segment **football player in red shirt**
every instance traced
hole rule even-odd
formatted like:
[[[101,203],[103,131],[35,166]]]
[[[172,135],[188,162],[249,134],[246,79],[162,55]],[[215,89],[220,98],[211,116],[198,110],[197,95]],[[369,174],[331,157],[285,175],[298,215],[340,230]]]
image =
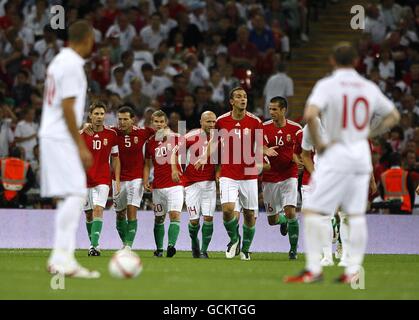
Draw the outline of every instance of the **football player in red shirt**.
[[[175,246],[180,230],[180,215],[183,205],[183,187],[181,183],[173,181],[172,176],[172,154],[176,145],[179,144],[180,136],[170,131],[168,127],[168,117],[163,111],[159,110],[153,113],[152,118],[152,122],[154,127],[157,131],[155,135],[149,139],[146,145],[146,158],[143,177],[145,190],[152,191],[153,202],[155,217],[154,234],[157,250],[153,253],[157,257],[162,257],[163,253],[164,227],[165,214],[169,212],[170,224],[168,232],[168,238],[167,257],[173,257],[176,252]],[[149,181],[151,164],[154,168],[154,178],[151,189]]]
[[[175,181],[181,181],[185,188],[185,200],[190,222],[188,226],[190,235],[192,242],[192,254],[194,258],[208,258],[207,250],[213,234],[213,217],[216,205],[215,164],[209,163],[198,169],[195,168],[195,163],[205,152],[210,141],[211,130],[215,128],[216,116],[212,111],[206,111],[202,113],[200,121],[201,128],[190,131],[185,137],[186,148],[189,156],[189,161],[183,174],[177,169],[176,163],[172,164],[172,179]],[[200,215],[204,215],[204,220],[202,230],[202,246],[200,250],[199,244],[198,233],[200,228],[199,221]],[[178,157],[174,157],[174,163]]]
[[[93,156],[93,165],[87,170],[87,180],[88,194],[84,208],[86,215],[86,224],[91,245],[88,252],[88,256],[100,256],[99,239],[103,223],[103,211],[106,206],[109,192],[109,186],[111,182],[111,169],[109,163],[109,159],[112,154],[112,167],[115,177],[115,188],[117,193],[119,193],[120,187],[120,173],[121,167],[118,152],[118,143],[116,131],[104,126],[104,120],[106,111],[106,107],[104,103],[99,101],[92,104],[89,110],[89,117],[92,123],[93,135],[82,132],[81,135]]]
[[[271,168],[263,173],[262,184],[264,201],[269,225],[274,225],[281,224],[281,235],[289,234],[290,249],[288,258],[292,260],[297,258],[297,250],[299,231],[299,226],[296,214],[296,208],[298,193],[298,169],[296,157],[301,153],[301,143],[302,129],[300,125],[286,118],[286,113],[288,109],[287,99],[278,96],[271,99],[269,105],[269,111],[272,119],[263,123],[264,139],[268,147],[276,146],[278,155],[268,158]],[[286,215],[281,215],[282,211]]]
[[[141,128],[134,126],[134,120],[135,114],[132,108],[127,106],[120,107],[117,112],[118,122],[118,128],[114,128],[118,136],[118,142],[119,156],[121,164],[120,185],[120,192],[116,193],[116,181],[114,175],[112,183],[114,194],[114,204],[116,212],[116,225],[118,233],[126,249],[131,249],[137,230],[137,211],[140,206],[144,190],[143,183],[143,170],[144,164],[143,147],[148,139],[156,132],[151,127]]]
[[[243,88],[239,87],[230,90],[230,103],[233,110],[221,116],[216,121],[218,148],[220,152],[220,190],[224,224],[230,239],[226,252],[226,258],[230,259],[239,254],[242,260],[250,260],[249,250],[255,233],[255,212],[258,208],[258,186],[257,181],[259,164],[263,163],[263,154],[271,156],[277,155],[274,149],[263,146],[263,128],[261,120],[252,114],[246,111],[247,105],[247,94]],[[244,212],[243,237],[243,245],[240,252],[240,236],[238,230],[238,221],[234,213],[236,201],[237,199]]]

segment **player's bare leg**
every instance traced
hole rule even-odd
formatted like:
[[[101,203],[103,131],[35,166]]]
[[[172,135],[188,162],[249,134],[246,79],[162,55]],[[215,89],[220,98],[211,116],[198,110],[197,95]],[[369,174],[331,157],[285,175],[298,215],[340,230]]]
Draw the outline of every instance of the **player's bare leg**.
[[[133,244],[136,234],[138,226],[137,216],[137,212],[138,208],[135,206],[131,205],[127,205],[127,217],[128,219],[127,223],[127,227],[125,237],[125,244],[128,249],[132,248]]]
[[[243,226],[243,242],[241,252],[240,254],[241,260],[250,260],[250,255],[249,250],[255,234],[255,225],[256,221],[255,216],[255,211],[253,210],[243,209],[243,215],[244,219]]]
[[[223,216],[224,225],[228,234],[230,238],[230,242],[227,247],[226,254],[226,258],[230,259],[233,258],[240,253],[240,240],[238,230],[238,221],[236,217],[234,209],[236,203],[232,202],[230,203],[226,203],[222,204]]]
[[[213,217],[211,216],[204,216],[204,220],[202,228],[202,241],[200,258],[208,258],[207,250],[213,235]]]
[[[330,219],[327,224],[320,213],[307,210],[304,210],[304,235],[306,255],[306,263],[305,268],[301,273],[296,276],[289,276],[284,278],[285,283],[309,283],[321,281],[323,277],[322,274],[322,268],[321,264],[322,250],[328,240],[327,232],[328,228],[328,224],[330,224]]]
[[[170,220],[170,224],[168,232],[168,240],[167,257],[172,257],[176,254],[176,250],[175,247],[178,237],[180,230],[180,212],[174,211],[170,211],[169,214]]]
[[[190,238],[191,238],[192,246],[192,254],[193,258],[199,258],[200,256],[200,246],[198,236],[199,231],[200,227],[199,221],[199,217],[196,219],[191,219],[188,226]]]
[[[154,256],[158,257],[162,257],[163,255],[163,244],[165,231],[164,224],[166,214],[159,216],[155,215],[154,234],[155,241],[156,245],[156,251],[154,251]]]
[[[294,260],[297,258],[297,252],[299,233],[299,225],[298,220],[296,214],[296,210],[294,206],[285,206],[284,209],[285,215],[287,219],[288,225],[288,230],[289,240],[290,244],[289,259]]]
[[[102,229],[103,223],[103,210],[104,208],[98,205],[96,205],[93,209],[93,220],[91,232],[91,246],[89,250],[89,256],[100,256],[99,244],[99,240]]]
[[[121,240],[124,247],[126,244],[127,224],[127,209],[124,209],[124,210],[116,212],[116,227]]]

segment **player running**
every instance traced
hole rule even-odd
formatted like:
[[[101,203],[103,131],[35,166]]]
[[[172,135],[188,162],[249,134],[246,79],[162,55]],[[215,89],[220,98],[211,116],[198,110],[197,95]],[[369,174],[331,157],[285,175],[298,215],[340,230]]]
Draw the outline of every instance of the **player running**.
[[[268,158],[270,165],[270,169],[263,172],[262,183],[264,201],[269,225],[281,225],[280,231],[282,235],[286,235],[288,231],[290,245],[289,258],[291,261],[297,259],[297,249],[299,233],[299,225],[296,214],[296,208],[298,193],[298,167],[295,159],[300,152],[301,144],[302,129],[300,125],[286,118],[286,114],[288,109],[288,104],[285,98],[278,96],[271,99],[269,105],[269,112],[272,119],[263,123],[264,139],[268,147],[275,147],[278,155]],[[281,214],[283,211],[285,215]]]
[[[90,135],[85,132],[80,133],[82,137],[93,156],[93,165],[87,172],[87,181],[88,193],[84,208],[86,216],[86,226],[91,244],[88,252],[88,256],[100,256],[99,240],[103,224],[103,212],[107,202],[111,180],[111,169],[109,163],[110,155],[111,157],[112,169],[115,177],[114,192],[119,193],[120,189],[120,174],[121,166],[118,151],[118,143],[117,134],[115,130],[105,127],[104,122],[106,111],[106,107],[104,103],[98,101],[93,103],[89,109],[89,116],[92,125],[93,135]]]
[[[168,234],[168,238],[167,257],[173,257],[176,253],[175,245],[180,231],[180,215],[183,205],[183,187],[180,182],[173,182],[172,177],[171,158],[174,148],[179,142],[180,136],[170,131],[168,127],[168,119],[166,115],[163,111],[159,110],[153,113],[152,118],[152,122],[154,127],[157,131],[155,135],[149,139],[146,145],[146,161],[144,167],[144,186],[146,190],[152,191],[152,195],[155,217],[154,236],[157,249],[154,253],[154,257],[163,257],[163,243],[165,231],[164,224],[166,214],[169,213],[170,223]],[[154,178],[151,189],[149,181],[151,162],[154,168]]]

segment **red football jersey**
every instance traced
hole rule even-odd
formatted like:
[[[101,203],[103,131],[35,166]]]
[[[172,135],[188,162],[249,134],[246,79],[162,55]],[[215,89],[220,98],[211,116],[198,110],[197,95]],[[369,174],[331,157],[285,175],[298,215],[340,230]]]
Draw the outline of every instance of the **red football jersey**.
[[[144,158],[143,149],[144,145],[151,136],[155,133],[155,129],[149,127],[143,128],[139,128],[134,126],[129,134],[126,134],[119,129],[115,128],[118,135],[118,141],[119,155],[121,163],[121,174],[120,181],[129,181],[140,178],[143,178]]]
[[[278,182],[283,181],[289,178],[298,178],[298,166],[293,160],[293,153],[300,154],[301,152],[301,145],[302,129],[300,125],[287,119],[284,127],[277,127],[272,120],[263,123],[265,144],[269,147],[277,146],[276,151],[279,156],[272,157],[268,157],[271,166],[270,170],[263,173],[262,181],[267,182]]]
[[[172,154],[175,146],[180,143],[181,138],[178,134],[172,133],[161,141],[157,140],[156,136],[151,137],[146,144],[146,159],[152,159],[154,169],[154,173],[153,188],[158,189],[171,187],[181,185],[181,183],[177,183],[172,181],[171,158]],[[178,165],[179,172],[182,172],[180,165]]]
[[[188,186],[196,182],[205,181],[215,181],[215,164],[210,163],[210,159],[208,157],[208,163],[204,165],[203,169],[196,170],[194,166],[196,161],[203,153],[206,149],[208,145],[209,138],[206,134],[202,129],[195,129],[186,134],[184,138],[185,139],[184,143],[186,143],[187,155],[188,162],[184,173],[182,178],[182,182],[184,186]]]
[[[261,120],[257,117],[247,111],[245,117],[240,120],[233,120],[231,111],[217,118],[216,125],[216,129],[218,129],[219,145],[218,150],[221,170],[220,177],[227,177],[236,180],[244,180],[257,179],[258,175],[257,171],[255,158],[256,158],[255,152],[256,148],[262,149],[263,143],[263,128]],[[264,160],[260,151],[260,160],[260,164]]]
[[[118,140],[116,131],[110,128],[104,127],[103,131],[99,132],[94,132],[93,137],[83,132],[81,135],[85,142],[93,157],[93,166],[87,170],[87,187],[91,188],[101,184],[110,185],[111,181],[110,155],[118,155]]]

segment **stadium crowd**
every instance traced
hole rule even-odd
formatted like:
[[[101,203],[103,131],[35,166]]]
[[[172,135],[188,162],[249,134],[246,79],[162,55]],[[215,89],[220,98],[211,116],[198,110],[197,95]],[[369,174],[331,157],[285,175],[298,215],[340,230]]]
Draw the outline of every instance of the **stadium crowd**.
[[[185,120],[188,130],[198,127],[200,115],[204,110],[211,110],[218,116],[229,110],[228,93],[239,84],[247,90],[249,99],[248,110],[264,120],[263,99],[266,81],[292,57],[292,48],[308,41],[309,8],[328,2],[315,0],[234,0],[228,1],[206,0],[100,0],[95,1],[63,0],[0,0],[0,157],[8,157],[11,145],[23,148],[24,159],[30,163],[36,178],[35,188],[39,187],[39,156],[37,136],[42,106],[46,66],[67,41],[66,30],[53,30],[49,23],[51,6],[57,4],[65,6],[65,22],[67,26],[82,17],[94,24],[95,46],[92,56],[85,65],[89,86],[86,111],[91,101],[100,100],[108,102],[106,124],[116,124],[116,110],[122,105],[130,106],[136,111],[138,127],[149,126],[152,113],[159,108],[168,114],[171,130],[177,131],[178,120]],[[373,152],[374,174],[377,181],[389,165],[389,156],[393,151],[401,154],[403,167],[408,170],[416,187],[419,179],[417,160],[419,139],[419,6],[412,0],[383,0],[366,8],[365,32],[357,44],[360,60],[357,71],[376,82],[402,113],[400,125],[374,142]]]

